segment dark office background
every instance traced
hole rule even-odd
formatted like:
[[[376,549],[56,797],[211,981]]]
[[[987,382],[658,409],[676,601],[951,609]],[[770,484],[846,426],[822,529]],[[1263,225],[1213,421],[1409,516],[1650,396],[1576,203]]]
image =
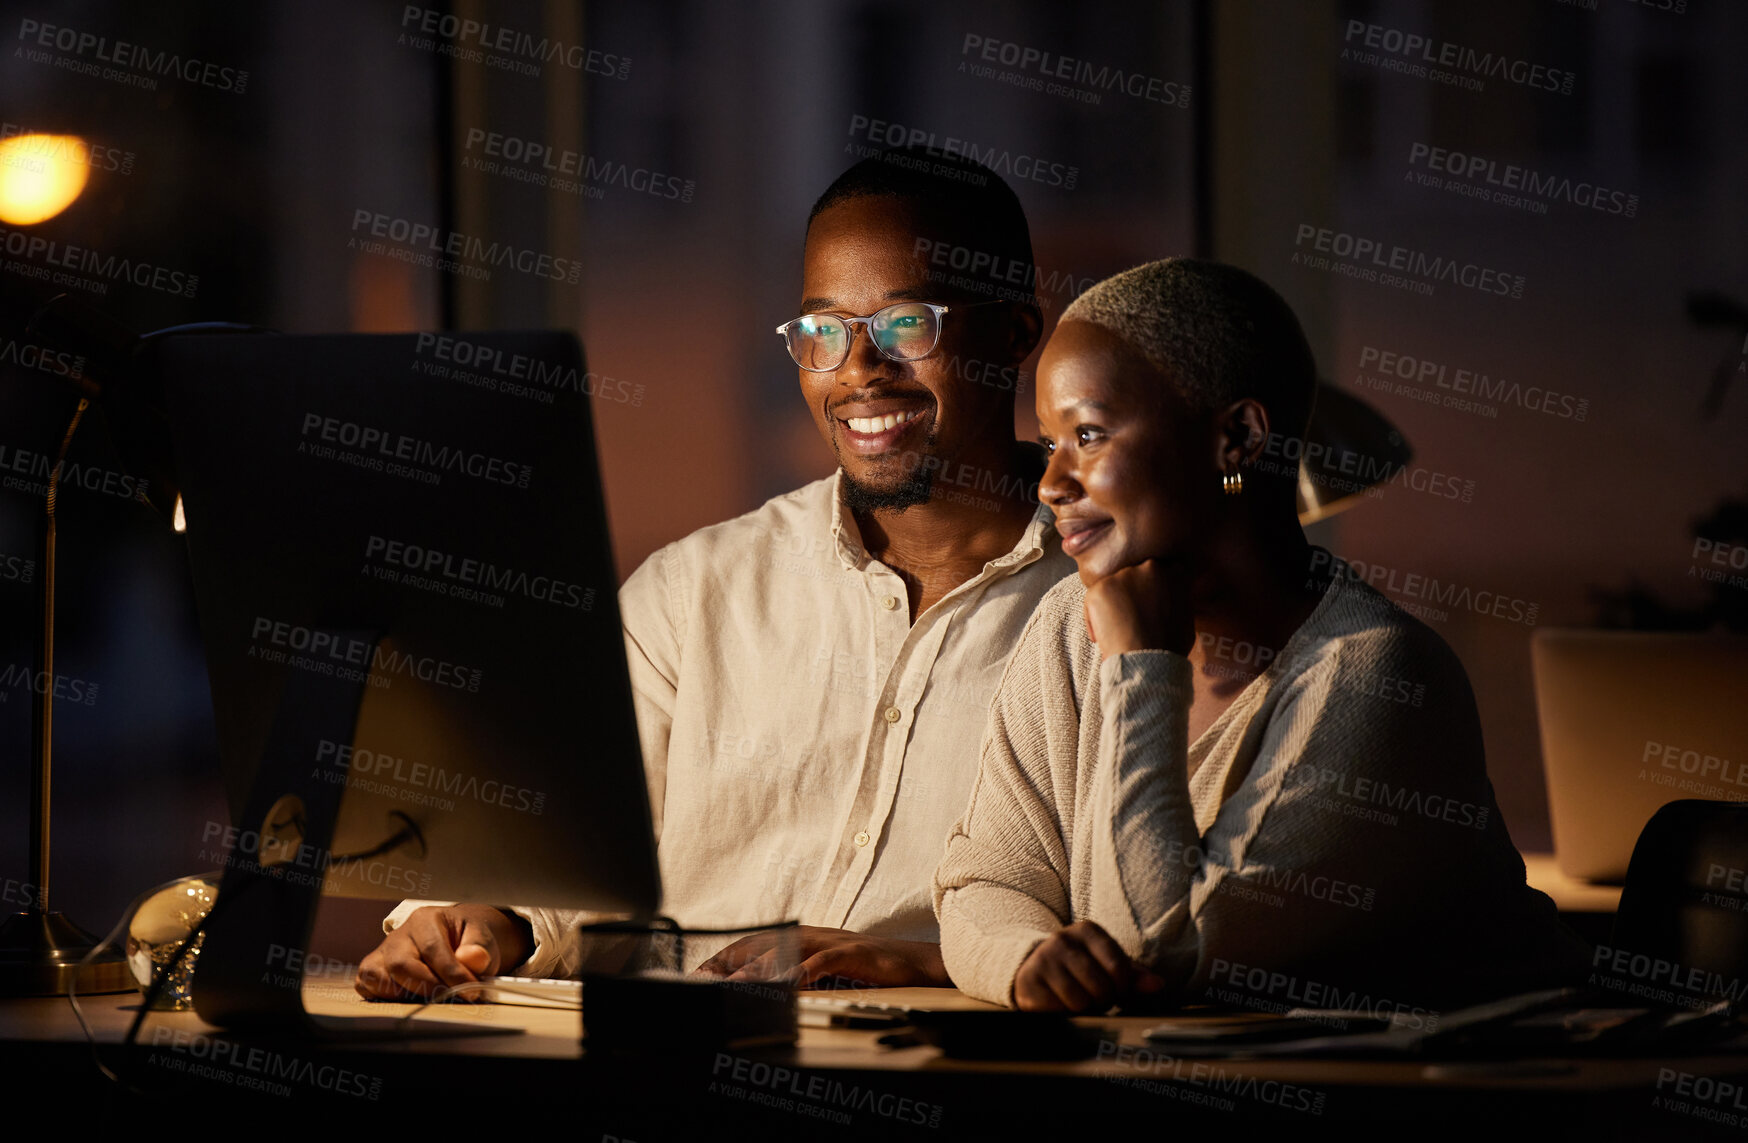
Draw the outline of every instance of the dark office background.
[[[547,61],[535,77],[434,51],[403,3],[133,4],[115,1],[8,7],[0,25],[0,114],[6,129],[70,133],[131,158],[125,172],[93,162],[89,186],[68,211],[35,226],[4,227],[198,276],[191,297],[121,281],[81,296],[137,331],[204,319],[255,323],[290,332],[567,327],[580,333],[597,378],[599,443],[621,575],[662,544],[831,471],[772,326],[794,313],[806,209],[880,122],[999,155],[1032,221],[1048,326],[1086,283],[1161,255],[1200,253],[1243,265],[1275,285],[1299,312],[1327,377],[1395,422],[1437,491],[1397,483],[1311,531],[1347,558],[1535,605],[1535,626],[1596,624],[1610,610],[1597,595],[1638,585],[1671,607],[1698,605],[1707,591],[1691,574],[1694,526],[1748,481],[1748,374],[1707,415],[1714,374],[1748,369],[1744,330],[1690,321],[1685,298],[1696,289],[1748,299],[1748,6],[1716,0],[1413,0],[1198,3],[680,2],[454,4],[449,12],[593,50],[583,68]],[[224,818],[205,675],[182,541],[143,506],[114,495],[72,489],[61,500],[58,673],[97,686],[93,701],[57,704],[55,905],[103,929],[136,891],[198,868],[202,823]],[[1525,851],[1551,846],[1529,663],[1530,624],[1455,607],[1434,624],[1466,663],[1483,714],[1490,771],[1513,837]],[[575,287],[501,271],[488,284],[349,247],[361,210],[582,260]],[[1521,299],[1440,283],[1430,296],[1307,267],[1307,225],[1493,268],[1524,279]],[[1572,77],[1569,94],[1488,77],[1479,91],[1343,57],[1355,19],[1524,60]],[[247,76],[241,88],[160,76],[152,91],[23,52],[28,20],[204,59]],[[1442,148],[1637,197],[1631,216],[1542,194],[1529,206],[1494,203],[1421,184],[1417,149]],[[1550,413],[1526,398],[1490,401],[1492,416],[1358,384],[1370,348],[1570,397]],[[0,697],[0,879],[24,879],[31,693],[15,669]],[[73,399],[52,375],[0,363],[0,447],[53,453]],[[478,169],[488,135],[587,154],[607,176],[579,193]],[[1083,95],[1033,89],[1038,70],[1000,63],[1006,45],[1157,80],[1139,95],[1064,81]],[[32,591],[0,580],[0,670],[33,663]],[[0,557],[29,557],[40,496],[0,491]],[[72,459],[105,470],[121,463],[95,426],[78,436]],[[6,248],[4,280],[20,288],[31,261]],[[1033,434],[1030,384],[1020,392],[1016,429]],[[2,336],[19,338],[16,300]]]

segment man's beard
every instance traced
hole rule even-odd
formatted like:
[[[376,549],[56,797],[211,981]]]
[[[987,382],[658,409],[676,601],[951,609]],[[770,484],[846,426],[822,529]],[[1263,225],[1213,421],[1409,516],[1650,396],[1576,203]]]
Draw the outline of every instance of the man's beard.
[[[936,440],[932,425],[929,434],[915,454],[917,461],[914,467],[895,484],[889,487],[880,487],[856,480],[840,462],[845,503],[852,511],[865,512],[877,510],[902,511],[910,507],[928,503],[931,498],[934,473],[939,464],[929,463]]]
[[[894,486],[887,488],[880,488],[857,481],[845,469],[842,479],[845,503],[852,511],[865,512],[876,510],[902,511],[909,507],[928,503],[931,498],[934,468],[919,465]]]

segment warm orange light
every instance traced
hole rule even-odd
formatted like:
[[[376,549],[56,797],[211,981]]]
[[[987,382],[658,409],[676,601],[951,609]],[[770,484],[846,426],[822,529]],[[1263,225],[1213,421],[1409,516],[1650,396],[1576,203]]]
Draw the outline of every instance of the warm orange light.
[[[78,197],[87,182],[86,143],[77,136],[27,134],[0,141],[0,221],[15,225],[29,225],[51,218],[63,211]]]

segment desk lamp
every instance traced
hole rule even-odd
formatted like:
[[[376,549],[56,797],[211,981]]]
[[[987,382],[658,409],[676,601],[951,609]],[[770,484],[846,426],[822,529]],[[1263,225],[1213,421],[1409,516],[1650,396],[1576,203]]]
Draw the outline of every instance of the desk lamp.
[[[1301,458],[1297,482],[1297,508],[1300,524],[1311,524],[1327,518],[1356,504],[1366,491],[1394,475],[1413,457],[1413,451],[1399,431],[1370,405],[1327,382],[1318,382],[1314,408],[1305,436],[1304,455],[1337,458],[1351,454],[1367,460],[1354,478],[1344,475],[1341,489],[1314,480]]]
[[[79,398],[55,456],[37,532],[39,647],[34,678],[52,681],[34,689],[29,873],[34,892],[30,907],[0,921],[0,995],[65,995],[71,986],[80,994],[131,991],[135,986],[122,953],[112,948],[82,964],[98,940],[63,914],[52,910],[50,894],[52,740],[57,506],[59,478],[74,436],[88,411],[94,408],[108,427],[126,470],[140,480],[141,499],[181,531],[180,508],[161,382],[149,359],[161,335],[205,331],[237,332],[251,328],[224,323],[206,323],[137,336],[69,294],[53,297],[30,319],[28,334],[44,343],[83,353],[89,365],[83,376],[63,379],[78,390]]]

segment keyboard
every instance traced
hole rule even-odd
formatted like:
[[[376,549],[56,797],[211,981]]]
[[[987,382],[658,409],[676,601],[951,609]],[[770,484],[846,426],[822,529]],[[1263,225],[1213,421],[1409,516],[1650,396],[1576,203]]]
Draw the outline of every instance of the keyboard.
[[[483,977],[481,982],[491,986],[482,992],[482,998],[489,1002],[538,1007],[581,1010],[583,982],[579,980],[522,977],[499,975]]]
[[[909,1022],[909,1013],[902,1008],[835,997],[827,993],[801,994],[797,999],[798,1021],[801,1026],[865,1028],[895,1027]],[[583,982],[578,980],[498,976],[483,977],[481,982],[491,985],[481,995],[487,1002],[574,1010],[582,1007]],[[657,978],[692,979],[676,973],[651,972],[643,975]]]

